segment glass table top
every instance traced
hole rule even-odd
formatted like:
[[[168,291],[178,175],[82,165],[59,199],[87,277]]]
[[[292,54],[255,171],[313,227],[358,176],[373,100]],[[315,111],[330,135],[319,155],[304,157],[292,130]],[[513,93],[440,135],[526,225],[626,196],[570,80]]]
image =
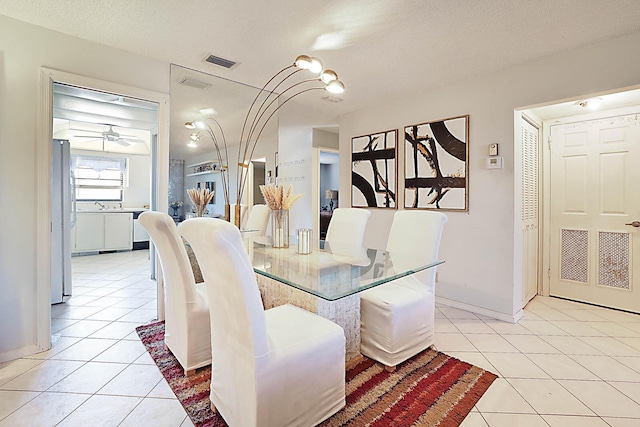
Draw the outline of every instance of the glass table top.
[[[244,240],[254,271],[259,274],[327,300],[333,301],[391,281],[403,277],[431,268],[443,263],[445,261],[435,261],[427,264],[420,262],[414,254],[396,253],[364,248],[347,250],[332,248],[327,244],[320,242],[321,249],[315,248],[308,254],[297,254],[294,237],[290,241],[290,246],[286,248],[272,248],[270,237],[245,238]]]

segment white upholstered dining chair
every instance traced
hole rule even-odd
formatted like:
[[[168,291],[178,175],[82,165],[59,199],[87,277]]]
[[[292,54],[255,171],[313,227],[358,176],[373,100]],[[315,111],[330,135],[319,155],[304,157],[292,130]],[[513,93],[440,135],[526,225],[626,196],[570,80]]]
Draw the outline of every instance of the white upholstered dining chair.
[[[266,204],[258,204],[253,206],[249,212],[247,220],[243,229],[250,230],[255,230],[244,233],[244,237],[263,236],[265,235],[271,214],[271,210]]]
[[[332,219],[329,224],[325,240],[329,245],[331,253],[341,255],[352,257],[358,257],[362,254],[364,236],[366,228],[371,212],[368,210],[356,208],[338,208],[333,211]]]
[[[361,292],[361,353],[386,365],[388,370],[393,370],[395,366],[434,344],[435,282],[435,267]],[[394,216],[387,245],[394,265],[401,269],[436,261],[443,227],[447,220],[447,216],[439,212],[425,211],[397,211]]]
[[[173,354],[183,368],[187,376],[193,374],[197,368],[211,364],[211,355],[209,309],[204,282],[196,285],[192,270],[183,241],[178,233],[174,220],[167,214],[158,212],[146,211],[139,216],[139,222],[148,232],[156,248],[160,261],[164,280],[165,322],[165,345]],[[209,221],[218,221],[209,217]]]
[[[313,426],[332,415],[345,405],[345,336],[341,327],[326,319],[291,305],[286,305],[264,310],[253,269],[237,228],[223,221],[208,221],[195,217],[180,224],[179,230],[190,243],[199,259],[211,261],[200,263],[207,287],[211,310],[212,368],[210,398],[213,406],[230,426]]]

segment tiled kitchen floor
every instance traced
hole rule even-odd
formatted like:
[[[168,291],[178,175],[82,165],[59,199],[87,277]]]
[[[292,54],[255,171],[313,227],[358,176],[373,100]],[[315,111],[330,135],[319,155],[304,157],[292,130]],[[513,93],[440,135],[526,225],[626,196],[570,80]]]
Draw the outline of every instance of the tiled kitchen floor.
[[[640,316],[552,298],[537,297],[526,307],[524,319],[514,325],[445,306],[438,306],[436,313],[436,342],[439,350],[494,372],[500,376],[489,389],[463,423],[462,427],[544,427],[635,427],[640,425]],[[136,251],[74,258],[74,296],[67,304],[53,307],[52,332],[56,340],[51,351],[0,364],[0,426],[77,426],[81,425],[162,426],[175,427],[193,425],[137,337],[134,328],[153,319],[156,315],[155,282],[148,279],[148,251]]]

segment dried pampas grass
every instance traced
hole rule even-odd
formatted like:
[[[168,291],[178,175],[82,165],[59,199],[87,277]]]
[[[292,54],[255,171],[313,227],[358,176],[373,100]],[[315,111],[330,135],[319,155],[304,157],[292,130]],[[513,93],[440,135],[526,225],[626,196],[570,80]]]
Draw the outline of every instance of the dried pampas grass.
[[[286,192],[285,191],[283,185],[276,186],[272,183],[267,185],[261,185],[260,188],[266,203],[271,210],[289,210],[297,200],[303,196],[303,193],[295,195],[292,195],[292,185],[289,186]]]
[[[199,189],[195,188],[187,189],[187,192],[192,202],[197,206],[204,206],[209,204],[214,195],[214,191],[212,191],[207,188],[203,188]]]

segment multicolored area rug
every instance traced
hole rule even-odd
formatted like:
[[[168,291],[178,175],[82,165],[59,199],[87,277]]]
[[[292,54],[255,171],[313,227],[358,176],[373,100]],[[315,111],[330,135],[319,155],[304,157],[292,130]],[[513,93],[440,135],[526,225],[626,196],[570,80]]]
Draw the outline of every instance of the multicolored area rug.
[[[321,424],[323,426],[344,426],[348,425],[371,426],[433,426],[448,427],[459,426],[463,420],[495,379],[496,375],[470,364],[429,349],[401,364],[391,373],[384,370],[383,366],[367,358],[346,372],[346,407]],[[136,327],[137,333],[194,424],[198,427],[209,427],[228,426],[222,418],[210,410],[209,389],[211,373],[210,367],[198,369],[195,375],[186,378],[177,360],[164,346],[164,321]]]

